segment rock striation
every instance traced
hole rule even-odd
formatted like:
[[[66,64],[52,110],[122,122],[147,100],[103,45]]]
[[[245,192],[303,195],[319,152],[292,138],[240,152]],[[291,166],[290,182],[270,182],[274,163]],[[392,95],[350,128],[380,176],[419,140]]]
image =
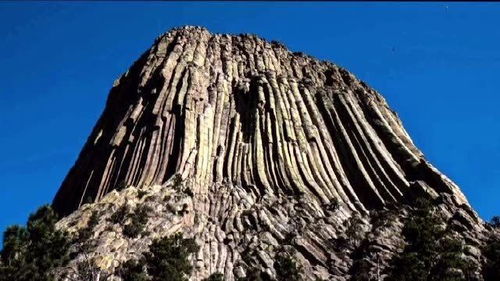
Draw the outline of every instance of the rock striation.
[[[480,243],[485,227],[456,185],[426,161],[382,96],[343,68],[300,53],[292,53],[277,41],[268,42],[253,35],[218,35],[199,27],[182,27],[158,37],[155,42],[112,87],[103,113],[54,199],[53,206],[60,213],[68,216],[59,224],[73,232],[83,227],[91,211],[100,211],[100,223],[92,238],[98,246],[93,255],[105,261],[103,267],[112,269],[144,249],[152,237],[182,231],[195,237],[202,247],[193,262],[196,266],[192,280],[200,280],[215,272],[223,272],[225,280],[233,280],[244,275],[250,265],[256,265],[273,274],[272,258],[278,248],[285,246],[294,249],[310,280],[348,280],[353,262],[348,253],[354,249],[335,250],[331,241],[344,233],[352,216],[359,216],[370,242],[364,255],[372,264],[374,272],[384,266],[401,243],[401,220],[408,214],[403,206],[385,224],[377,225],[375,214],[382,214],[397,204],[406,204],[421,196],[431,199],[448,215],[449,225],[456,225],[462,235],[471,241],[471,258],[477,262],[480,258],[474,250]],[[118,226],[107,227],[106,218],[124,203],[133,209],[140,204],[148,204],[154,211],[147,226],[150,234],[134,240],[123,237]],[[175,190],[173,182],[178,176],[189,192]]]
[[[114,84],[105,109],[75,164],[62,185],[54,201],[54,206],[62,213],[67,214],[81,206],[86,200],[97,201],[117,186],[162,184],[174,174],[179,173],[185,178],[195,179],[194,193],[206,193],[212,183],[232,183],[260,196],[304,193],[311,194],[319,203],[328,203],[333,199],[339,200],[352,210],[365,211],[383,206],[387,203],[406,201],[412,194],[424,191],[431,194],[448,193],[460,204],[468,205],[466,199],[455,185],[425,160],[422,154],[413,144],[398,118],[379,94],[345,70],[328,62],[323,62],[299,53],[292,53],[276,42],[270,43],[251,35],[234,36],[210,34],[206,29],[189,27],[171,31],[157,39],[154,45]]]

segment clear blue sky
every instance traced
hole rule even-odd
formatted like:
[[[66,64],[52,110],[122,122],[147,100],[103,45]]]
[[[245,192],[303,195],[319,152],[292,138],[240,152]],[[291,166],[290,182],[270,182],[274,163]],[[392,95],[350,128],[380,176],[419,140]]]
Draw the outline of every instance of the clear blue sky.
[[[25,222],[28,214],[42,204],[50,202],[63,179],[73,163],[103,109],[111,85],[153,41],[160,33],[181,25],[202,25],[216,33],[253,33],[283,42],[293,51],[302,51],[321,59],[329,60],[348,69],[383,94],[393,109],[397,111],[416,144],[433,164],[460,185],[472,205],[485,220],[500,212],[500,103],[498,77],[500,69],[500,3],[214,3],[136,3],[132,2],[82,3],[62,2],[58,3],[0,2],[0,231],[10,224]]]

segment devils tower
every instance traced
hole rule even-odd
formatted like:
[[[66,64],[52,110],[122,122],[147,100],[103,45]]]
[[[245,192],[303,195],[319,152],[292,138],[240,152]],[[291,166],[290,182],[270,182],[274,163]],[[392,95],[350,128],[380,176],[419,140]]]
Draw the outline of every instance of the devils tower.
[[[218,35],[199,27],[183,27],[164,34],[113,85],[104,110],[75,163],[62,184],[53,202],[54,209],[67,217],[60,222],[61,226],[74,231],[83,227],[91,212],[100,211],[100,222],[93,234],[97,247],[92,253],[104,268],[112,269],[129,258],[136,256],[153,237],[180,231],[194,237],[201,248],[191,261],[195,267],[192,280],[200,280],[215,272],[222,272],[226,281],[247,275],[249,266],[259,267],[273,275],[272,257],[281,245],[293,249],[309,280],[349,280],[354,260],[348,255],[353,249],[337,252],[331,242],[343,234],[351,217],[358,216],[369,245],[364,253],[373,274],[382,269],[401,244],[401,219],[408,215],[406,207],[419,198],[428,198],[447,215],[447,223],[456,227],[472,249],[478,247],[485,231],[484,223],[477,216],[458,187],[429,163],[412,141],[395,112],[391,110],[381,95],[343,68],[300,53],[292,53],[278,42],[269,42],[252,35]],[[122,205],[138,208],[145,203],[152,209],[147,227],[149,233],[131,240],[120,234],[120,226],[106,226],[106,219]],[[397,215],[381,226],[374,223],[374,215],[396,207]],[[480,257],[471,250],[470,259],[479,263]],[[176,189],[174,182],[180,182],[184,189]]]

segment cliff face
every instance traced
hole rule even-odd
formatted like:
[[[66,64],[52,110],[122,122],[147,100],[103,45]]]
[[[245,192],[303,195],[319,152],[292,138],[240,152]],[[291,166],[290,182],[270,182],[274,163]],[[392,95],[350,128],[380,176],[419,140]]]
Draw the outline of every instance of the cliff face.
[[[457,187],[428,163],[412,142],[395,113],[391,111],[382,97],[347,71],[327,62],[322,62],[307,56],[290,52],[279,44],[267,42],[254,36],[214,35],[201,28],[185,28],[172,31],[158,38],[154,45],[116,82],[110,94],[105,110],[88,140],[75,165],[66,178],[55,199],[54,206],[61,212],[66,214],[76,209],[88,200],[97,201],[117,186],[162,184],[176,172],[196,182],[195,193],[205,193],[212,184],[233,183],[258,196],[269,195],[274,196],[307,193],[320,203],[328,203],[335,198],[352,210],[364,211],[384,206],[387,202],[406,202],[415,192],[450,193],[459,205],[468,203]]]
[[[61,222],[61,226],[76,230],[93,209],[101,211],[101,223],[93,237],[101,247],[95,254],[108,261],[105,267],[114,268],[120,262],[141,251],[152,237],[181,230],[195,237],[202,247],[193,261],[196,265],[194,281],[220,271],[228,281],[245,274],[243,263],[254,263],[272,272],[273,250],[284,244],[294,249],[310,277],[347,279],[353,262],[348,256],[332,252],[331,241],[346,229],[346,221],[355,214],[359,215],[367,233],[372,233],[370,250],[365,255],[383,265],[400,244],[401,218],[407,215],[404,207],[388,224],[375,227],[372,221],[373,213],[386,209],[389,205],[409,203],[419,196],[434,199],[437,205],[448,214],[450,222],[461,226],[463,235],[475,241],[478,232],[484,231],[482,224],[457,186],[428,163],[412,142],[397,116],[378,93],[340,67],[299,53],[292,53],[280,44],[249,35],[215,35],[202,28],[187,27],[173,30],[159,37],[154,44],[113,86],[104,111],[77,160],[55,197],[53,205],[60,214],[72,214]],[[155,210],[148,225],[151,234],[132,241],[106,226],[105,219],[123,203],[133,207],[146,203]],[[177,174],[190,192],[175,191],[171,178]],[[243,261],[246,252],[256,253],[251,261]],[[146,197],[139,196],[138,190],[148,193]],[[171,214],[171,208],[183,209]],[[112,190],[134,186],[118,192]]]

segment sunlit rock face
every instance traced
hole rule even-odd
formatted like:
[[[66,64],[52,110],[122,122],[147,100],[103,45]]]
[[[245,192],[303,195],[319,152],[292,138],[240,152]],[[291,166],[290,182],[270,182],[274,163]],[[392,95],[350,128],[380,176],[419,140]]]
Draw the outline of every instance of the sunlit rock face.
[[[340,67],[299,53],[292,53],[276,42],[269,42],[251,35],[215,35],[202,28],[187,27],[172,31],[158,38],[153,46],[113,85],[105,110],[88,140],[78,160],[61,187],[53,205],[64,214],[76,209],[89,198],[96,202],[118,185],[143,185],[162,184],[176,172],[196,181],[195,193],[205,193],[210,185],[216,183],[230,183],[241,187],[258,196],[277,196],[306,193],[321,203],[328,203],[335,198],[353,210],[364,211],[384,206],[388,202],[405,202],[414,192],[449,193],[461,204],[467,202],[457,187],[425,161],[421,153],[413,144],[397,116],[378,93]]]
[[[198,27],[182,27],[160,36],[154,43],[112,87],[103,113],[55,198],[53,205],[60,214],[69,215],[60,225],[76,231],[74,223],[89,215],[90,210],[99,210],[104,218],[118,208],[118,204],[150,204],[156,212],[148,225],[151,234],[133,243],[116,233],[112,235],[103,218],[94,236],[102,245],[99,255],[120,262],[130,257],[133,249],[140,251],[151,237],[182,231],[196,238],[202,247],[192,262],[196,265],[193,280],[199,280],[215,272],[223,272],[227,281],[243,275],[251,263],[274,275],[272,258],[277,248],[284,246],[292,248],[311,279],[348,280],[352,263],[348,253],[354,249],[346,248],[344,253],[335,252],[332,242],[347,228],[346,221],[355,214],[361,217],[365,233],[372,235],[365,257],[372,262],[373,272],[380,271],[401,244],[401,220],[407,213],[403,206],[387,224],[374,225],[373,213],[423,197],[429,198],[463,228],[463,234],[474,239],[473,231],[482,231],[482,224],[457,186],[428,163],[412,142],[397,116],[378,93],[343,68],[300,53],[293,53],[277,42],[269,42],[252,35],[219,35]],[[164,196],[174,193],[171,178],[177,174],[190,191],[170,202]],[[182,201],[183,212],[170,216],[165,206]],[[134,195],[138,188],[148,192],[149,202]],[[125,241],[111,251],[106,243],[120,239]],[[134,185],[119,193],[112,190]],[[249,252],[253,253],[249,261],[242,258]]]

